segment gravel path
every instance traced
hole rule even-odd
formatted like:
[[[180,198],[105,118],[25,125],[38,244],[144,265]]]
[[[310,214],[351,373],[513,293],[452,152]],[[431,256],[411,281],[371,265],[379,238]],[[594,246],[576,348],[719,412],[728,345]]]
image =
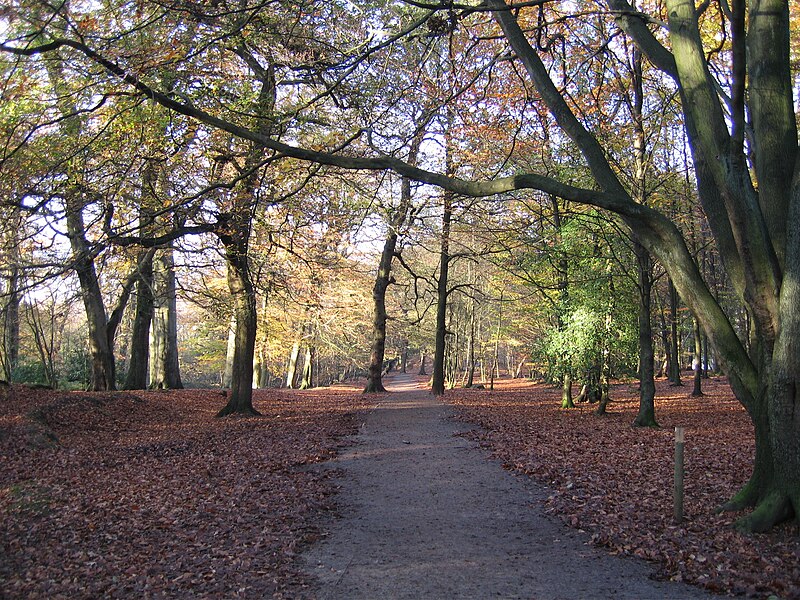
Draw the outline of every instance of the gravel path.
[[[519,598],[552,599],[613,598],[618,599],[711,598],[700,590],[684,585],[649,580],[651,569],[645,562],[609,556],[586,544],[586,537],[542,514],[541,502],[547,491],[528,479],[507,473],[472,442],[454,435],[467,427],[450,419],[453,410],[419,388],[412,377],[399,375],[386,381],[390,393],[380,396],[350,448],[328,466],[342,471],[339,501],[342,517],[331,524],[329,536],[306,551],[303,557],[307,570],[318,581],[316,596],[327,599],[432,598]]]

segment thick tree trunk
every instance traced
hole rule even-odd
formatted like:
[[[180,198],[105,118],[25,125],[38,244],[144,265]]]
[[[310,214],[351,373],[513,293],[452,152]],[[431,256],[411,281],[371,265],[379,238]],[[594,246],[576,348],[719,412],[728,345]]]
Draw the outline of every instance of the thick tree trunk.
[[[373,289],[373,318],[372,341],[370,360],[367,382],[363,393],[373,393],[386,391],[382,383],[382,378],[385,349],[387,313],[386,314],[385,297],[390,281],[391,262],[395,252],[397,237],[397,231],[392,222],[386,237],[378,271]],[[403,186],[408,185],[405,180]]]
[[[387,318],[385,298],[388,287],[391,282],[391,268],[397,245],[398,236],[406,220],[412,204],[411,181],[405,177],[401,179],[400,203],[389,219],[388,228],[373,289],[373,317],[372,340],[368,377],[364,393],[374,393],[386,391],[382,383],[383,364],[385,356],[386,326]],[[420,127],[413,139],[409,151],[408,162],[415,165],[424,134],[424,128]],[[405,363],[403,363],[403,372],[405,372]]]
[[[257,315],[254,290],[250,277],[248,259],[246,253],[248,235],[236,236],[236,241],[225,235],[221,238],[226,246],[226,257],[228,265],[227,277],[229,289],[233,299],[236,324],[234,357],[229,399],[225,407],[217,414],[221,417],[231,414],[259,415],[252,405],[253,361],[257,323]]]
[[[81,289],[81,294],[86,314],[89,335],[88,344],[92,368],[89,388],[96,391],[109,391],[115,389],[115,363],[112,346],[113,336],[108,335],[108,320],[94,264],[94,256],[86,239],[81,205],[71,202],[66,214],[66,221],[72,252],[73,267],[77,273]]]

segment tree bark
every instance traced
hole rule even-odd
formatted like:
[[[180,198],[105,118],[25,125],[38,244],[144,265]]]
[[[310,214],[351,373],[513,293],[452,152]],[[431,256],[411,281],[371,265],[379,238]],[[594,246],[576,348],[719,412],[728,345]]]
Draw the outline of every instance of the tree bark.
[[[138,389],[146,389],[148,385],[149,351],[149,339],[151,323],[154,312],[153,277],[153,264],[152,257],[148,260],[140,260],[140,275],[136,285],[136,307],[130,347],[130,357],[126,379],[123,388],[127,390]]]
[[[692,397],[699,397],[703,396],[702,387],[703,369],[702,360],[703,362],[702,349],[702,336],[701,327],[699,321],[695,318],[693,321],[693,338],[694,344],[693,365],[693,386]]]
[[[679,305],[679,296],[672,280],[670,278],[668,283],[669,295],[670,334],[669,343],[669,381],[672,386],[682,386],[681,375],[681,361],[680,350],[679,321],[678,311]]]
[[[431,390],[434,395],[443,395],[445,391],[445,376],[446,330],[448,296],[448,278],[450,258],[449,248],[453,203],[453,194],[445,190],[443,194],[443,208],[442,227],[440,247],[440,264],[437,285],[437,305],[435,343]]]
[[[412,205],[411,180],[403,176],[401,180],[401,191],[399,204],[390,217],[386,236],[373,289],[373,310],[372,341],[367,382],[363,393],[374,393],[386,391],[382,383],[383,364],[385,356],[386,326],[387,319],[386,306],[386,293],[391,281],[391,268],[400,231],[405,223]],[[415,165],[424,136],[427,120],[431,117],[426,116],[418,127],[410,146],[408,162]],[[403,373],[406,366],[403,362]]]
[[[85,236],[82,208],[79,202],[72,200],[69,204],[66,216],[67,229],[72,251],[73,266],[79,279],[81,294],[86,314],[89,335],[88,342],[91,365],[90,389],[96,391],[110,391],[115,389],[115,362],[112,345],[113,336],[109,336],[108,320],[94,263],[94,255]]]
[[[246,223],[240,220],[234,229],[236,235],[230,236],[228,232],[223,232],[220,236],[225,248],[228,267],[227,276],[228,286],[233,299],[236,325],[235,334],[235,345],[230,392],[227,404],[217,414],[221,417],[231,414],[260,415],[252,404],[253,360],[256,336],[257,316],[254,289],[250,277],[247,250],[249,235],[249,215],[239,215],[239,219],[246,218]]]
[[[226,348],[226,355],[224,369],[222,376],[222,388],[230,388],[233,375],[233,368],[236,343],[236,311],[232,310],[229,322],[228,334]]]
[[[634,426],[653,427],[658,426],[655,416],[655,374],[652,324],[651,317],[652,278],[650,255],[635,237],[633,242],[637,263],[639,300],[638,319],[638,333],[640,394],[639,409],[634,422]]]
[[[4,381],[11,382],[13,377],[13,372],[18,362],[20,338],[20,307],[21,297],[19,291],[19,270],[15,260],[18,252],[18,247],[15,243],[8,251],[8,264],[3,266],[3,279],[4,283],[2,309],[0,313],[2,317],[2,354],[0,378]]]
[[[315,351],[313,347],[309,345],[307,345],[305,350],[304,363],[301,381],[299,388],[303,390],[314,388],[314,367]]]
[[[150,388],[155,389],[183,389],[180,373],[177,340],[177,313],[176,284],[174,267],[173,248],[167,248],[160,251],[154,263],[153,272],[153,315],[151,325],[150,356]]]
[[[301,341],[301,336],[298,336],[295,340],[292,347],[289,358],[285,383],[285,387],[289,389],[294,389],[296,386],[297,370],[297,365],[299,357]]]

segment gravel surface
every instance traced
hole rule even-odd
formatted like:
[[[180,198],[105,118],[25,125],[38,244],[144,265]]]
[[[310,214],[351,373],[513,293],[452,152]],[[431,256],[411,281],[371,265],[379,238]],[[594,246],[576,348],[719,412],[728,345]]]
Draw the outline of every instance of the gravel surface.
[[[385,381],[390,393],[376,396],[376,403],[348,450],[324,467],[340,470],[340,518],[329,524],[327,537],[304,552],[303,563],[317,583],[314,593],[319,598],[337,599],[378,598],[534,598],[538,600],[588,598],[643,599],[654,598],[712,598],[701,590],[681,584],[650,580],[651,568],[647,563],[608,555],[589,545],[587,537],[544,515],[540,505],[548,491],[529,479],[508,473],[475,444],[457,435],[467,427],[451,419],[453,411],[420,387],[416,377],[398,375]]]

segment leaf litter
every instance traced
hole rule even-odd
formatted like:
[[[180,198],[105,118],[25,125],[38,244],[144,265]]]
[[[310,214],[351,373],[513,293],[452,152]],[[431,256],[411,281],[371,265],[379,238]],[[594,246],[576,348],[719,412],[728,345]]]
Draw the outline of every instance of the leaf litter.
[[[255,390],[255,405],[264,417],[215,419],[224,400],[218,391],[199,390],[99,393],[69,393],[16,387],[0,406],[0,597],[205,597],[248,598],[311,596],[310,586],[295,558],[302,548],[325,534],[320,525],[335,508],[336,483],[333,471],[307,468],[333,457],[359,425],[359,414],[375,402],[353,386],[307,391]],[[688,398],[689,391],[659,382],[656,410],[661,429],[632,428],[639,395],[634,385],[616,384],[609,416],[597,417],[591,405],[561,411],[559,389],[520,381],[499,381],[495,391],[453,390],[445,398],[457,407],[461,419],[481,427],[466,434],[492,450],[507,468],[535,478],[550,488],[546,509],[608,551],[653,561],[659,578],[690,582],[718,593],[759,597],[800,598],[800,541],[797,524],[787,524],[766,535],[743,535],[731,527],[738,515],[714,513],[746,480],[752,464],[753,438],[749,421],[722,378],[705,381],[703,398]],[[677,525],[672,521],[673,431],[677,424],[686,428],[685,521]]]
[[[201,597],[250,598],[303,596],[307,584],[294,562],[297,550],[321,534],[316,524],[321,513],[333,510],[335,484],[330,474],[306,466],[335,456],[344,436],[356,432],[359,414],[369,403],[355,388],[342,387],[317,391],[254,390],[254,405],[265,416],[253,418],[214,418],[225,401],[218,391],[198,390],[97,393],[68,393],[15,386],[12,396],[0,402],[0,597],[94,598],[105,597]]]
[[[752,535],[740,533],[732,526],[741,513],[715,513],[717,508],[732,497],[747,480],[752,469],[754,442],[751,422],[722,377],[704,380],[704,397],[690,398],[691,387],[670,387],[667,381],[657,381],[656,418],[661,428],[638,428],[631,426],[639,408],[637,384],[615,384],[608,416],[594,415],[594,405],[580,404],[574,409],[560,409],[561,389],[519,380],[502,380],[494,391],[454,390],[446,399],[457,407],[460,419],[481,427],[467,434],[491,450],[507,469],[533,477],[551,489],[545,508],[570,526],[588,533],[592,543],[607,548],[611,553],[633,556],[655,562],[658,578],[689,582],[717,593],[758,597],[800,598],[800,533],[796,522],[781,525],[768,534]],[[677,524],[673,520],[674,427],[685,427],[685,491],[683,523]]]

